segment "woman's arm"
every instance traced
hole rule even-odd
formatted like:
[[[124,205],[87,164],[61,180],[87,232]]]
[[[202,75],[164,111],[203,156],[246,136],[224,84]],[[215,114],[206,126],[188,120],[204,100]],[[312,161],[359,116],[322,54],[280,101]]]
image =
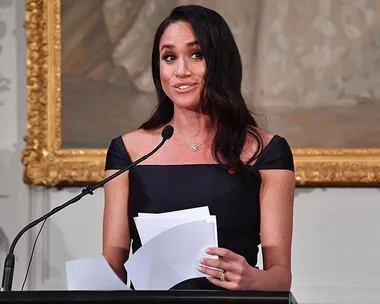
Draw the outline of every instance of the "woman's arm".
[[[207,278],[214,284],[221,287],[232,290],[244,290],[289,291],[291,286],[291,249],[293,214],[293,207],[295,183],[295,177],[293,172],[289,170],[266,170],[261,172],[262,182],[260,198],[261,217],[261,242],[262,248],[264,269],[260,270],[248,264],[245,258],[225,248],[209,248],[207,254],[218,256],[220,259],[214,259],[206,258],[201,260],[200,271],[210,276]],[[209,267],[219,268],[219,270],[211,269]],[[225,280],[219,279],[225,275]]]
[[[103,255],[111,267],[123,282],[127,283],[127,277],[124,265],[125,261],[128,259],[130,246],[129,215],[128,205],[129,185],[129,181],[128,172],[125,172],[104,185],[104,191],[105,201],[103,219]],[[116,172],[118,170],[107,170],[105,173],[105,178]]]
[[[260,195],[261,223],[261,242],[263,258],[263,270],[255,284],[254,289],[263,290],[290,290],[291,284],[291,249],[293,225],[293,212],[295,185],[295,176],[293,171],[287,170],[261,170],[262,182]]]

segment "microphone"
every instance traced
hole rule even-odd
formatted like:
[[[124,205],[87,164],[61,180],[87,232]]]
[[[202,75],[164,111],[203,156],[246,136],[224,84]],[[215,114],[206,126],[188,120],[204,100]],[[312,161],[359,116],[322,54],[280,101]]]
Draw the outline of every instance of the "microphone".
[[[49,212],[25,226],[16,236],[11,245],[8,253],[5,260],[3,274],[2,283],[0,291],[11,291],[12,287],[13,278],[15,262],[14,250],[16,245],[18,241],[24,233],[30,229],[59,211],[68,206],[79,201],[83,197],[88,194],[93,195],[93,191],[128,170],[135,166],[149,157],[159,150],[166,141],[171,138],[174,132],[174,128],[170,125],[166,125],[163,129],[161,134],[162,140],[158,146],[149,153],[122,169],[111,175],[105,179],[98,183],[92,186],[86,186],[81,192],[81,193],[65,203],[53,209]]]

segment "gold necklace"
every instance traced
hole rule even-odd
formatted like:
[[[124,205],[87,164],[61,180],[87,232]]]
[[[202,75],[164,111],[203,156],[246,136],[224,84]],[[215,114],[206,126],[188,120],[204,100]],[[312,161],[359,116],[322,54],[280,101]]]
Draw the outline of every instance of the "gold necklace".
[[[179,135],[177,130],[178,137],[182,140],[187,144],[188,144],[191,150],[191,151],[195,152],[198,151],[199,147],[211,138],[211,137],[216,131],[215,129],[205,140],[198,144],[194,143],[193,144],[189,144],[180,134]]]

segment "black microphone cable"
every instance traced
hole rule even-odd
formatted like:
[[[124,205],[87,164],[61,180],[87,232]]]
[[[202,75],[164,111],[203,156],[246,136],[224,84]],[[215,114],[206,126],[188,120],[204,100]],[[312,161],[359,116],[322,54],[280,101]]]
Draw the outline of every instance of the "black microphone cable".
[[[33,257],[37,241],[40,234],[47,220],[47,218],[46,218],[41,225],[41,226],[35,238],[32,249],[30,257],[27,268],[25,275],[24,280],[22,284],[21,291],[23,291],[29,272]]]

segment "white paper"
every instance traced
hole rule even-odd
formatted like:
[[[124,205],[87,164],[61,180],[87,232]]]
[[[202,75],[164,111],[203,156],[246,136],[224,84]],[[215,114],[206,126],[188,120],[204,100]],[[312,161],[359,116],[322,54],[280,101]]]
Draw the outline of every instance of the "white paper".
[[[202,277],[206,277],[196,269],[201,258],[207,256],[205,250],[209,247],[217,247],[214,223],[209,223],[205,220],[185,223],[166,230],[152,238],[135,252],[124,265],[128,273],[129,278],[132,282],[135,290],[167,290],[182,281],[193,278]]]
[[[98,257],[66,261],[67,290],[131,290],[128,286],[124,284],[114,272],[103,256]]]
[[[166,217],[167,216],[147,217],[135,217],[134,219],[140,238],[142,245],[143,245],[153,238],[166,230],[182,224],[194,221],[204,220],[209,223],[213,223],[215,232],[216,239],[216,243],[218,243],[217,236],[217,229],[216,216],[202,215],[194,218],[189,216],[180,216],[176,217],[172,216]]]

